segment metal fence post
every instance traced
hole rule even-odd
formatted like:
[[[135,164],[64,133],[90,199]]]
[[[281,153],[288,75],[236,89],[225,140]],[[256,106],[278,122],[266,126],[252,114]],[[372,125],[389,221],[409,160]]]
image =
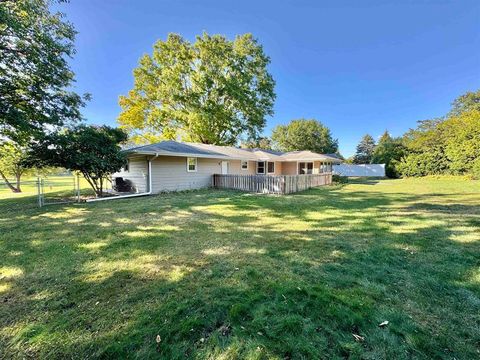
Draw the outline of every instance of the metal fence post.
[[[77,202],[80,203],[80,185],[79,174],[77,174],[76,177],[76,182],[77,198]]]
[[[40,208],[43,206],[43,202],[42,187],[43,189],[42,179],[39,177],[37,177],[37,188],[38,200],[38,204]]]

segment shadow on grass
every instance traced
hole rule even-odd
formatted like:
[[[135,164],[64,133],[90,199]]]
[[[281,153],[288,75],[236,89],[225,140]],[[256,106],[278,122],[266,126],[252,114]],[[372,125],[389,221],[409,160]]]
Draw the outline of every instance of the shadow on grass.
[[[468,198],[458,200],[453,211],[444,211],[448,197],[409,193],[404,189],[389,194],[375,189],[350,191],[342,187],[329,187],[287,196],[262,196],[223,191],[203,191],[75,206],[54,206],[44,212],[34,208],[21,214],[5,211],[0,214],[1,232],[0,320],[0,357],[23,356],[59,358],[69,357],[206,358],[325,358],[332,357],[385,358],[473,358],[479,353],[478,314],[480,309],[478,271],[480,243],[475,206]],[[391,322],[385,329],[377,325],[384,320]],[[364,337],[364,341],[356,341],[352,334]]]

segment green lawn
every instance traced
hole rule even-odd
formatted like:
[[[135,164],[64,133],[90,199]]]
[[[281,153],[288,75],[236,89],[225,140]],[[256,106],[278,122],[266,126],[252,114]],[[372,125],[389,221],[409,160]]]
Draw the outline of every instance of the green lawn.
[[[343,185],[325,187],[287,196],[266,196],[211,190],[75,205],[60,205],[20,211],[11,207],[11,200],[0,199],[0,358],[123,358],[272,359],[337,358],[404,359],[419,358],[472,359],[480,357],[480,182],[452,178],[358,181]]]

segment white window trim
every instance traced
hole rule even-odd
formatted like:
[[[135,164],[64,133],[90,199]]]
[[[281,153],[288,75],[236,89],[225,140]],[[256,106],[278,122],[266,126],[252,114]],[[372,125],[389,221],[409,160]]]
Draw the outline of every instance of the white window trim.
[[[257,161],[256,166],[256,174],[263,175],[265,175],[267,170],[266,167],[266,162],[264,161]],[[259,173],[258,171],[258,167],[259,163],[263,163],[264,165],[264,171],[263,173]]]
[[[197,172],[198,166],[198,159],[194,157],[187,157],[186,160],[186,168],[187,172]],[[190,159],[194,159],[195,161],[195,168],[194,170],[190,170],[189,167],[189,161]]]
[[[312,163],[312,174],[314,174],[315,167],[314,166],[314,161],[297,161],[297,175],[306,175],[304,174],[300,174],[299,168],[299,164],[302,163],[306,163],[304,164],[311,163]]]
[[[246,171],[248,171],[249,165],[249,161],[247,160],[241,160],[241,170]],[[242,163],[245,162],[246,162],[247,166],[246,168],[243,168]]]
[[[274,174],[275,172],[275,161],[267,161],[265,162],[266,164],[266,170],[267,174]],[[268,165],[269,163],[273,163],[273,172],[269,172],[268,169]]]

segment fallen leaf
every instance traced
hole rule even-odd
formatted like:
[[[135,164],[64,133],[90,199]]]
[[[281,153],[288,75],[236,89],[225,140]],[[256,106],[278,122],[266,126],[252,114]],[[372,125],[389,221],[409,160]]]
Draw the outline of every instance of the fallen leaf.
[[[377,326],[382,327],[384,327],[388,325],[389,323],[389,321],[384,321]]]
[[[159,343],[161,342],[161,338],[160,335],[157,335],[156,338],[156,342]]]

